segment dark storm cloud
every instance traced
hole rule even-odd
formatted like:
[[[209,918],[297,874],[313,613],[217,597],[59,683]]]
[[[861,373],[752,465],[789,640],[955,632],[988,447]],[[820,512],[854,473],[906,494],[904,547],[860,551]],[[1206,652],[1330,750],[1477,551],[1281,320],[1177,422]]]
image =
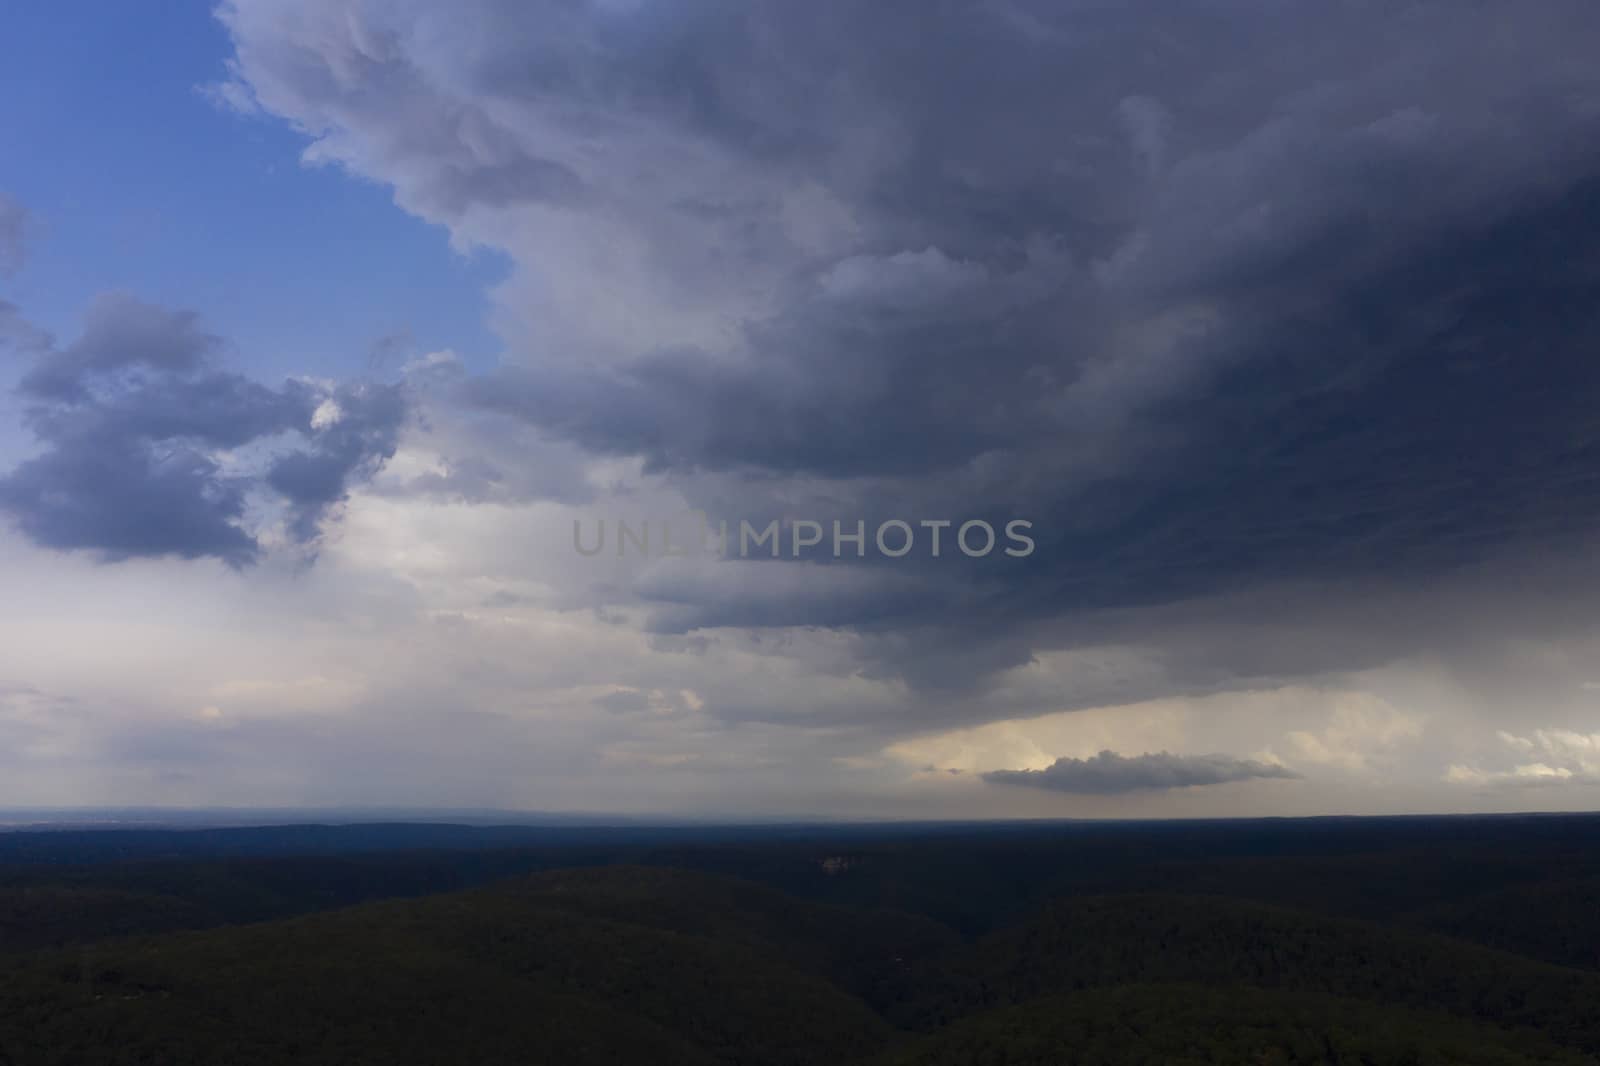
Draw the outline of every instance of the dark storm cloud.
[[[115,293],[95,301],[80,339],[60,349],[33,332],[35,365],[23,376],[17,392],[28,404],[25,422],[45,449],[0,477],[0,507],[27,537],[50,548],[90,550],[109,560],[143,556],[214,557],[236,567],[255,561],[261,546],[244,525],[251,493],[264,479],[227,459],[227,453],[289,434],[302,436],[306,446],[275,459],[264,480],[288,502],[290,537],[301,543],[314,542],[327,509],[392,454],[406,405],[396,386],[344,385],[329,389],[292,380],[277,390],[210,365],[222,342],[202,330],[192,312],[174,312]]]
[[[875,669],[943,688],[1029,661],[1036,649],[1119,640],[1158,645],[1164,670],[1139,684],[1144,696],[1363,666],[1429,639],[1416,619],[1342,631],[1360,613],[1332,591],[1360,586],[1374,602],[1474,564],[1576,548],[1600,522],[1594,470],[1600,441],[1600,149],[1600,8],[1584,0],[1531,4],[1244,2],[895,4],[465,4],[462,37],[420,31],[413,7],[377,10],[277,0],[224,6],[244,76],[264,106],[325,137],[314,151],[393,185],[407,208],[503,247],[554,296],[527,315],[561,343],[516,353],[506,370],[463,386],[473,403],[596,454],[639,456],[708,512],[736,520],[795,513],[796,495],[829,502],[819,519],[1029,517],[1040,544],[1028,560],[852,562],[850,579],[788,578],[783,564],[739,565],[740,576],[651,574],[639,587],[659,631],[814,624],[857,629]],[[1268,619],[1219,601],[1209,623],[1238,646],[1203,653],[1182,605],[1204,597],[1261,605],[1281,586],[1298,590]],[[647,296],[668,339],[615,341],[602,327]],[[1297,644],[1270,639],[1274,618],[1334,619]],[[580,253],[615,244],[637,275],[593,269]],[[681,330],[676,312],[719,328]],[[1140,625],[1177,616],[1173,632]]]
[[[1126,757],[1107,749],[1088,759],[1062,757],[1043,770],[1001,770],[981,774],[984,781],[1076,794],[1114,794],[1138,791],[1188,788],[1257,779],[1298,779],[1300,775],[1283,766],[1218,754],[1183,756],[1165,752]]]
[[[1095,314],[1052,284],[1070,268],[1053,260],[1002,270],[951,259],[932,247],[913,253],[853,260],[837,265],[776,318],[745,329],[746,359],[736,362],[692,350],[655,351],[618,368],[556,370],[532,368],[509,369],[473,383],[468,390],[486,407],[518,415],[597,452],[644,455],[654,471],[735,470],[832,477],[913,476],[950,470],[989,452],[1018,448],[1046,437],[1058,421],[1023,377],[1063,338],[1050,330],[1082,310],[1065,340],[1084,347]]]
[[[31,540],[56,549],[92,549],[113,560],[137,556],[175,555],[187,558],[213,556],[235,565],[253,561],[258,546],[237,524],[244,511],[244,486],[223,476],[217,463],[202,451],[186,447],[162,447],[152,442],[88,433],[59,443],[41,456],[27,461],[0,481],[0,505]]]
[[[199,329],[199,315],[190,311],[172,311],[144,303],[124,293],[110,293],[99,296],[90,308],[82,335],[72,344],[43,359],[24,378],[20,387],[25,394],[48,400],[73,400],[85,398],[86,380],[92,375],[137,368],[178,373],[192,372],[221,350],[221,339]]]
[[[1324,301],[1241,341],[1240,358],[1206,386],[1162,401],[1149,414],[1151,437],[1170,434],[1177,446],[1152,450],[1138,467],[1095,488],[1058,499],[1040,512],[1040,594],[1101,607],[1178,598],[1241,580],[1427,576],[1481,560],[1499,550],[1570,546],[1600,523],[1600,487],[1592,475],[1600,450],[1600,367],[1591,356],[1600,340],[1600,258],[1592,238],[1600,231],[1600,180],[1503,222],[1453,235],[1390,267],[1337,289]]]
[[[344,500],[350,486],[371,476],[394,452],[409,410],[404,394],[397,385],[342,385],[323,401],[331,405],[328,424],[321,425],[313,418],[309,446],[277,458],[267,473],[266,482],[291,503],[291,535],[303,544],[316,540],[328,509]]]

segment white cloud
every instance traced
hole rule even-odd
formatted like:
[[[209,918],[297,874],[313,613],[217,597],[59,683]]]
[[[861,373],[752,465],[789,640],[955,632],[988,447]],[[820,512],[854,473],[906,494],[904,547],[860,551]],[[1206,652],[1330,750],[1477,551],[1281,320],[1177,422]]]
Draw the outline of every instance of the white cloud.
[[[1488,786],[1600,785],[1600,733],[1583,733],[1565,729],[1540,729],[1524,736],[1497,730],[1496,737],[1500,743],[1518,756],[1539,755],[1538,760],[1518,763],[1507,769],[1486,769],[1480,766],[1456,764],[1448,768],[1445,778],[1449,783]]]
[[[1396,746],[1419,738],[1423,731],[1423,721],[1420,716],[1406,714],[1374,695],[1362,693],[1340,694],[1324,728],[1315,731],[1301,730],[1290,732],[1285,739],[1286,756],[1294,763],[1329,766],[1352,772],[1369,771],[1382,762]]]

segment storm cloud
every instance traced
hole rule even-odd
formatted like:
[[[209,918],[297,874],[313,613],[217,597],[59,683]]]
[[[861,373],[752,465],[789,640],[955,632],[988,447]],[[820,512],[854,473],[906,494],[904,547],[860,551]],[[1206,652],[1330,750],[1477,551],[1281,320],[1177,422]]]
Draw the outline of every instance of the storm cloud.
[[[862,594],[877,578],[823,582],[798,600],[784,578],[674,582],[652,623],[662,631],[777,624],[855,628],[891,671],[937,685],[951,644],[992,643],[960,657],[969,682],[1073,637],[1085,612],[1138,610],[1280,586],[1344,585],[1411,586],[1470,566],[1583,544],[1600,515],[1594,484],[1600,268],[1592,236],[1600,224],[1600,77],[1589,60],[1600,12],[1579,0],[1530,5],[1243,3],[880,5],[466,4],[460,33],[438,33],[421,8],[277,1],[223,4],[237,48],[236,89],[314,136],[309,153],[392,185],[402,207],[512,255],[516,271],[500,290],[511,348],[504,368],[460,384],[466,401],[601,457],[636,458],[699,506],[764,520],[821,498],[844,520],[965,514],[1033,519],[1040,549],[1023,564],[898,570],[891,600]],[[648,604],[662,581],[634,590]]]
[[[543,802],[874,811],[892,794],[912,813],[1210,814],[1487,807],[1594,787],[1600,467],[1600,9],[1592,1],[992,0],[959,4],[438,0],[223,0],[219,134],[279,152],[259,123],[292,130],[316,176],[277,171],[272,203],[314,224],[262,259],[351,300],[342,342],[367,380],[265,377],[242,348],[278,331],[109,293],[67,330],[54,297],[37,307],[60,341],[0,300],[17,421],[0,487],[17,609],[7,674],[80,699],[83,737],[104,735],[112,716],[163,722],[105,756],[151,768],[286,790],[279,768],[321,776],[324,799],[439,760],[439,795],[515,794]],[[578,556],[573,523],[673,521],[691,511],[738,524],[1029,521],[1032,553],[714,558]],[[143,627],[149,589],[172,590],[168,630],[140,629],[147,679],[114,662],[96,690],[42,620],[90,613]],[[470,260],[473,292],[360,324],[375,301],[415,299],[433,253]],[[392,194],[397,211],[348,214],[332,192],[345,179]],[[322,238],[399,268],[358,276],[320,260]],[[232,246],[184,269],[224,273],[255,249]],[[413,242],[418,218],[447,234],[452,251]],[[141,564],[95,568],[51,549]],[[1293,786],[1197,787],[1305,775]],[[237,628],[207,625],[225,596]]]
[[[984,781],[1075,794],[1113,794],[1145,790],[1179,789],[1258,779],[1294,779],[1302,776],[1285,766],[1219,754],[1195,755],[1176,755],[1165,752],[1126,757],[1107,749],[1088,759],[1062,757],[1043,770],[1002,770],[983,773]]]
[[[322,519],[355,481],[370,475],[393,451],[407,409],[398,385],[289,383],[275,389],[215,365],[224,343],[202,329],[194,312],[169,310],[114,292],[95,300],[79,339],[60,348],[38,333],[17,391],[26,404],[25,422],[44,449],[0,477],[0,507],[32,541],[52,548],[89,550],[109,560],[146,556],[213,557],[235,567],[253,562],[262,550],[256,532],[246,527],[251,494],[268,487],[289,506],[288,536],[303,546],[316,541]],[[272,459],[264,475],[253,467],[248,448],[283,451],[276,442],[296,437],[304,444]]]

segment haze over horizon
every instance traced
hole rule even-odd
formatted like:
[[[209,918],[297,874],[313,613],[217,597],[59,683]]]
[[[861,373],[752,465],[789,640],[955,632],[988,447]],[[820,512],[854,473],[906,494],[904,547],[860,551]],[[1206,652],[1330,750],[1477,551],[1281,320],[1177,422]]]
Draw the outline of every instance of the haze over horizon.
[[[756,818],[1205,817],[1600,809],[1600,64],[1600,7],[1588,0],[1499,3],[1272,0],[992,0],[937,5],[629,0],[188,0],[156,7],[69,0],[8,11],[0,38],[0,144],[0,229],[0,807],[463,808]],[[680,522],[693,513],[782,532],[777,552],[618,552],[616,523]],[[963,551],[969,521],[995,532],[993,550]],[[820,547],[790,550],[808,521]]]

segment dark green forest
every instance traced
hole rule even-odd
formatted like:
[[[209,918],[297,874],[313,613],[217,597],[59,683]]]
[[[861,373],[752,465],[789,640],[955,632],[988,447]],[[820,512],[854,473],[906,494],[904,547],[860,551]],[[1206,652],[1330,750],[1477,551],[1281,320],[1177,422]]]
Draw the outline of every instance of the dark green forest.
[[[1600,818],[1552,816],[1508,818],[663,830],[484,830],[440,826],[278,830],[0,833],[0,1066],[343,1064],[901,1064],[1216,1063],[1503,1064],[1600,1062]]]

